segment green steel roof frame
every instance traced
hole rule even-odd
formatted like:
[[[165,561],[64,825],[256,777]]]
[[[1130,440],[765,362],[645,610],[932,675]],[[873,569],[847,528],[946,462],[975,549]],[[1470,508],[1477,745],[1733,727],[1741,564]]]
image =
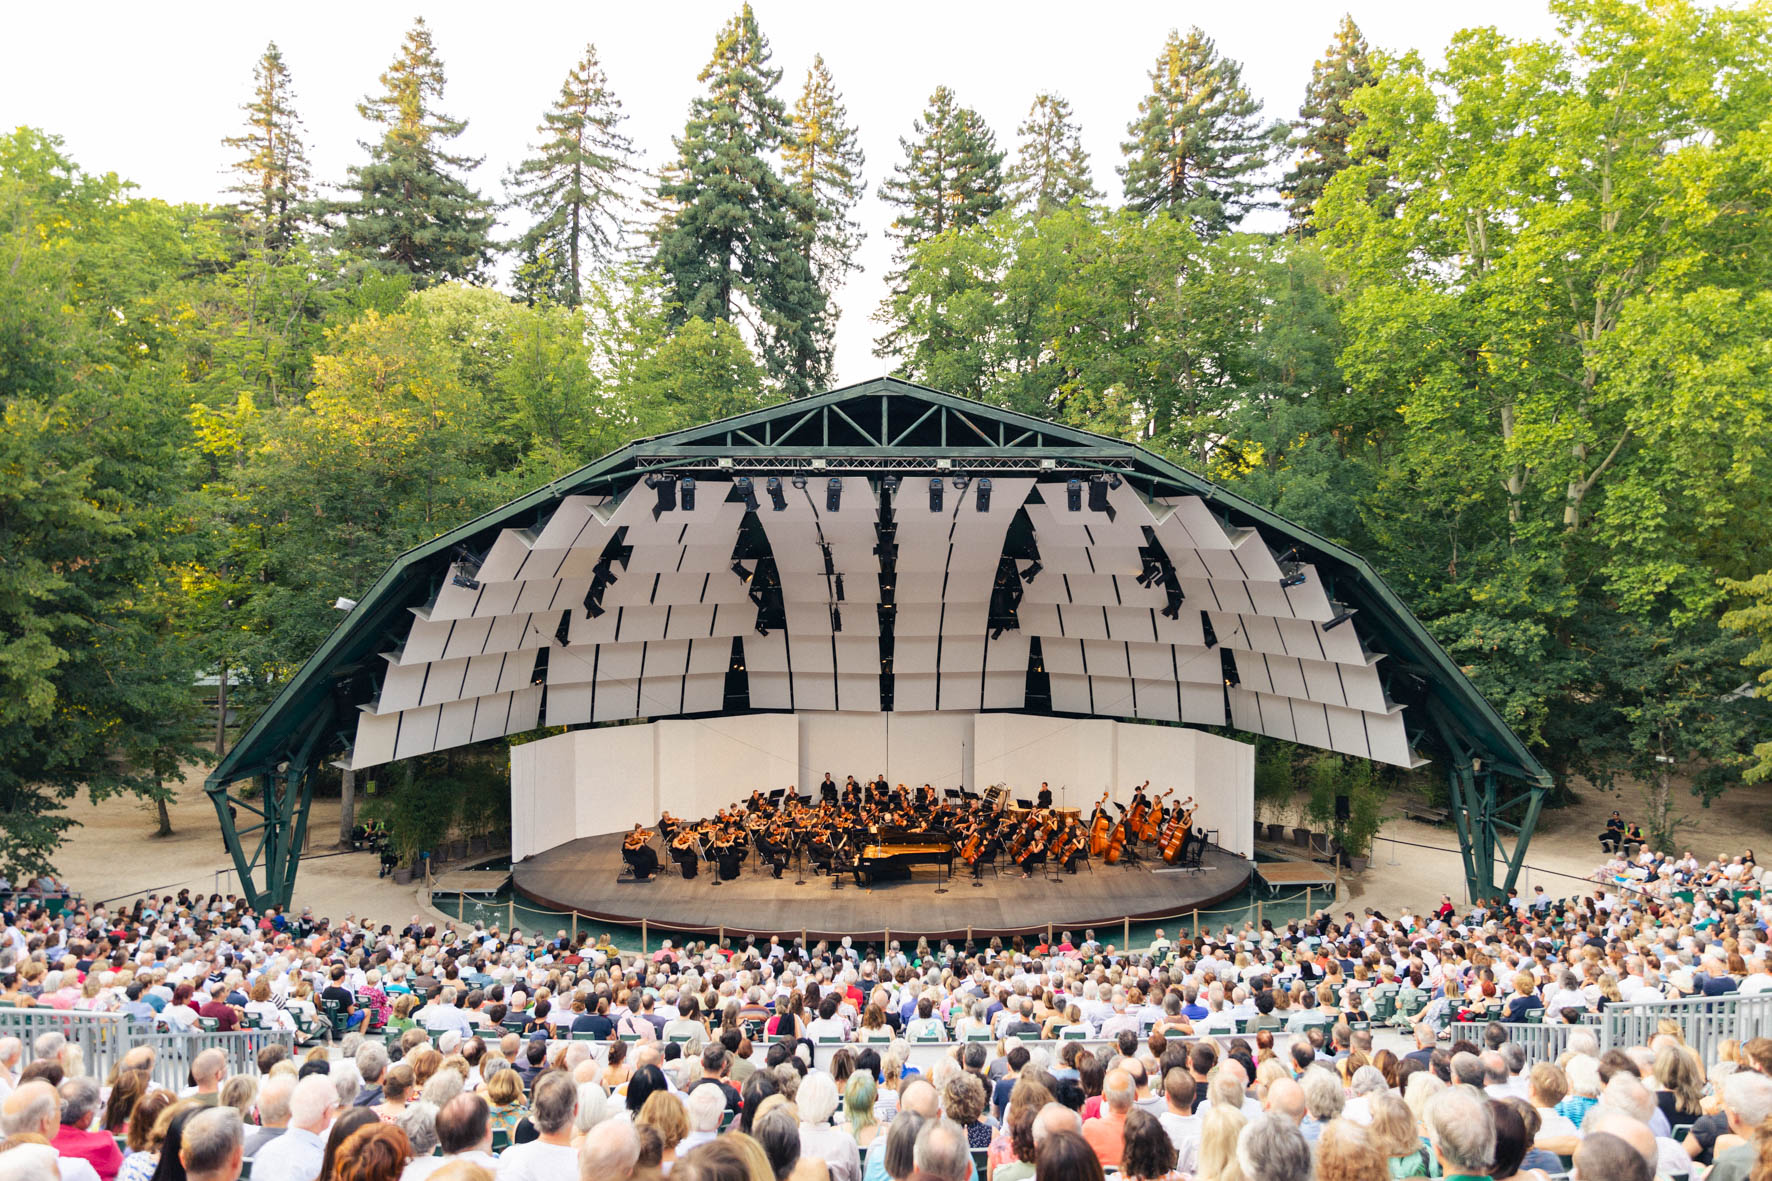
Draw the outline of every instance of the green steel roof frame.
[[[304,825],[312,772],[326,756],[349,745],[355,705],[341,705],[334,683],[400,641],[409,609],[428,600],[458,544],[489,543],[499,530],[540,520],[567,495],[614,491],[638,472],[666,467],[809,468],[842,471],[929,470],[937,459],[1039,471],[1041,465],[1116,470],[1148,495],[1198,494],[1234,525],[1252,525],[1295,546],[1331,580],[1336,599],[1358,610],[1360,622],[1394,668],[1422,681],[1423,722],[1443,746],[1470,897],[1488,898],[1496,894],[1495,857],[1507,865],[1503,891],[1517,878],[1550,775],[1408,608],[1363,558],[1138,445],[885,376],[660,436],[642,438],[398,556],[222,759],[206,781],[248,897],[258,906],[290,903],[299,853],[289,834]],[[242,805],[263,818],[261,841],[249,855],[237,835],[229,804]],[[1502,801],[1496,788],[1497,776],[1521,782],[1524,794]],[[230,795],[232,784],[254,779],[262,793],[252,798]],[[1527,811],[1519,824],[1502,817],[1523,801]]]

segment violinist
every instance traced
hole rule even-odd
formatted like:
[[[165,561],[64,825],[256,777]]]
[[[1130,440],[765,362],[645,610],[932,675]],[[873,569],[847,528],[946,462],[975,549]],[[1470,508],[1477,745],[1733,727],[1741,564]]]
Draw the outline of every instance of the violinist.
[[[771,867],[774,879],[780,879],[789,859],[788,835],[785,828],[778,822],[758,831],[756,839],[763,863]]]
[[[669,843],[670,856],[679,866],[682,878],[686,880],[693,880],[697,875],[700,856],[695,829],[683,825]]]
[[[862,789],[857,780],[852,775],[847,777],[842,792],[842,803],[847,808],[857,808],[861,805]]]
[[[1089,842],[1087,835],[1080,824],[1074,819],[1070,819],[1065,822],[1063,841],[1057,857],[1065,873],[1072,875],[1076,875],[1078,862],[1087,854]]]
[[[815,867],[815,872],[830,873],[836,854],[831,829],[819,826],[811,831],[807,851]]]
[[[653,834],[636,823],[624,839],[623,858],[632,869],[636,880],[651,881],[658,870],[658,856],[649,843]]]
[[[730,828],[717,833],[714,842],[714,856],[721,881],[729,881],[738,877],[742,863],[748,852],[741,835],[736,835]]]

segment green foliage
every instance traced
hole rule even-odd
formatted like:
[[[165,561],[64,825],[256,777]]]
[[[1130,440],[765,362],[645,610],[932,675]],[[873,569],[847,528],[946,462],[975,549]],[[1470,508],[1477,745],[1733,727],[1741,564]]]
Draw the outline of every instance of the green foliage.
[[[786,184],[772,161],[788,134],[786,109],[775,91],[782,73],[772,65],[769,45],[748,4],[721,29],[712,57],[699,76],[706,90],[692,101],[687,125],[675,142],[678,156],[661,180],[657,192],[668,208],[656,232],[655,265],[670,284],[674,325],[697,320],[743,323],[755,340],[770,378],[791,394],[811,392],[801,382],[815,354],[827,302],[808,262],[819,213],[814,196]]]
[[[885,356],[901,352],[905,343],[903,322],[896,317],[897,305],[911,277],[912,257],[919,246],[951,231],[962,231],[982,223],[1005,206],[1004,153],[997,149],[994,133],[975,110],[960,106],[954,91],[944,85],[936,87],[923,114],[913,122],[913,137],[898,141],[905,157],[879,191],[882,201],[898,210],[886,232],[895,243],[894,270],[889,277],[892,293],[875,318],[889,327],[877,342],[876,355]]]
[[[1352,136],[1364,118],[1349,102],[1356,91],[1376,80],[1371,51],[1350,14],[1342,22],[1324,57],[1316,63],[1288,145],[1298,156],[1280,185],[1289,213],[1289,227],[1299,234],[1310,231],[1312,212],[1328,181],[1359,158],[1351,150]]]
[[[410,276],[415,286],[479,277],[490,260],[493,216],[489,203],[462,178],[481,161],[449,153],[447,145],[465,131],[468,122],[439,113],[435,104],[442,99],[446,79],[426,22],[419,16],[407,34],[398,56],[380,79],[383,90],[357,104],[360,115],[383,129],[380,141],[363,145],[369,153],[369,163],[352,167],[348,184],[355,197],[335,207],[344,220],[337,238],[341,247],[381,271]]]
[[[235,195],[234,216],[244,242],[275,255],[291,248],[309,223],[311,180],[299,115],[295,112],[293,86],[280,50],[273,40],[255,65],[253,98],[242,107],[247,119],[243,133],[222,140],[223,146],[240,153],[231,167],[236,179],[230,190]]]
[[[1772,699],[1772,572],[1764,572],[1746,580],[1725,580],[1723,586],[1730,595],[1749,597],[1747,602],[1723,614],[1719,623],[1724,629],[1745,635],[1754,645],[1742,658],[1741,664],[1758,669],[1754,693],[1762,699]],[[1772,777],[1772,740],[1763,740],[1754,745],[1752,757],[1744,775],[1749,783]]]
[[[582,59],[571,69],[552,108],[544,114],[534,154],[514,167],[506,182],[511,201],[536,219],[513,246],[526,263],[517,276],[518,291],[532,300],[545,299],[576,307],[582,302],[585,271],[591,266],[611,264],[622,240],[626,201],[622,186],[633,172],[634,149],[631,139],[620,131],[622,105],[610,89],[594,45],[587,45]]]
[[[805,220],[799,227],[803,258],[824,299],[824,309],[811,325],[801,354],[794,362],[793,389],[806,393],[827,387],[833,367],[833,341],[836,319],[835,293],[852,269],[864,235],[851,214],[866,190],[863,170],[865,159],[841,96],[821,56],[815,56],[793,110],[783,152],[785,180],[801,199],[794,209]]]
[[[1248,212],[1262,204],[1258,174],[1267,166],[1282,128],[1262,125],[1261,105],[1241,82],[1241,63],[1220,56],[1212,39],[1195,26],[1185,36],[1172,29],[1150,73],[1151,92],[1140,101],[1137,117],[1128,124],[1121,171],[1127,206],[1145,214],[1160,212],[1187,221],[1201,237],[1210,238],[1234,228]]]
[[[1037,94],[1023,123],[1017,129],[1019,143],[1016,160],[1006,177],[1006,192],[1013,207],[1029,211],[1038,217],[1075,203],[1088,204],[1099,201],[1102,195],[1093,185],[1088,156],[1081,143],[1081,133],[1068,100],[1050,91]]]

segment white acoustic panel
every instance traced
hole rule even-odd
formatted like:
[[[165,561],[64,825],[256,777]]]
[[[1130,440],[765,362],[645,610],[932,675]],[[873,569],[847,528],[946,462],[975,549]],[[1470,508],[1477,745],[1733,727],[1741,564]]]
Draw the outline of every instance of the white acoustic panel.
[[[428,753],[434,750],[441,707],[431,706],[423,708],[406,710],[401,715],[398,735],[395,746],[394,759],[403,759]]]
[[[461,690],[461,697],[471,699],[497,693],[500,674],[506,658],[504,652],[470,658]]]
[[[1305,659],[1322,660],[1329,659],[1319,639],[1316,625],[1310,621],[1290,619],[1283,619],[1274,621],[1280,633],[1286,654]]]
[[[985,638],[983,634],[970,635],[962,633],[945,635],[942,641],[939,660],[940,671],[944,673],[955,672],[982,672],[984,658]]]
[[[1334,613],[1321,579],[1315,567],[1307,563],[1303,565],[1304,582],[1295,586],[1283,588],[1294,616],[1324,622],[1332,618]]]
[[[1045,669],[1050,674],[1082,676],[1086,673],[1083,654],[1083,641],[1057,637],[1042,637],[1042,650]]]
[[[380,692],[375,703],[375,713],[392,713],[418,706],[430,668],[430,664],[410,665],[398,665],[390,663],[384,675]]]
[[[696,603],[680,603],[670,607],[665,626],[665,637],[669,639],[706,639],[714,634],[715,606]]]
[[[1087,670],[1092,677],[1113,677],[1126,678],[1131,675],[1128,666],[1126,644],[1109,641],[1085,640],[1082,645]]]
[[[520,734],[535,729],[538,725],[544,690],[539,685],[517,691],[512,695],[511,706],[507,723],[506,734]]]
[[[428,706],[458,700],[462,697],[462,686],[467,670],[468,661],[464,658],[434,662],[427,666],[428,671],[420,704]]]
[[[1174,619],[1167,618],[1161,611],[1155,613],[1153,620],[1157,640],[1161,642],[1190,645],[1198,647],[1204,645],[1204,633],[1201,611],[1197,604],[1184,603]]]
[[[1092,713],[1089,680],[1086,676],[1054,675],[1049,678],[1052,707],[1057,712]]]
[[[538,652],[533,650],[507,653],[500,671],[498,690],[502,692],[515,692],[530,686],[534,678]]]
[[[614,530],[607,524],[610,508],[606,497],[568,496],[564,498],[540,531],[535,544],[537,548],[552,549],[583,547],[601,550]]]
[[[415,618],[398,656],[398,664],[418,664],[442,658],[454,625],[454,620],[430,620]]]
[[[1335,666],[1349,707],[1371,712],[1387,713],[1394,707],[1386,695],[1378,669],[1375,665],[1353,664],[1339,664]]]
[[[1025,670],[1021,672],[1006,672],[986,671],[983,704],[984,709],[1020,709],[1026,706],[1026,675]]]
[[[1134,682],[1137,704],[1137,710],[1139,718],[1167,721],[1180,721],[1179,698],[1176,685],[1173,680],[1136,678]]]
[[[1252,613],[1278,617],[1292,617],[1294,613],[1291,601],[1287,596],[1285,589],[1276,582],[1249,582],[1241,584],[1250,602],[1250,609]]]
[[[513,732],[509,727],[512,698],[510,693],[501,693],[480,698],[477,705],[472,738],[472,742],[481,742],[505,736]]]
[[[790,678],[785,670],[777,672],[761,671],[749,671],[748,678],[749,699],[752,706],[759,709],[791,709],[792,705]]]
[[[730,639],[725,637],[697,638],[690,641],[688,661],[686,671],[689,675],[710,675],[717,674],[723,678],[730,667],[732,655],[732,644]]]
[[[1143,679],[1162,679],[1171,681],[1175,680],[1175,653],[1172,646],[1143,643],[1127,644],[1131,675]]]
[[[1363,715],[1359,710],[1331,706],[1325,707],[1328,719],[1332,748],[1339,752],[1365,759],[1371,757]]]
[[[1227,724],[1223,690],[1221,685],[1184,684],[1179,686],[1182,709],[1182,721],[1193,724],[1215,726],[1223,726]]]
[[[364,711],[359,713],[357,730],[352,750],[351,765],[353,769],[361,769],[390,761],[394,756],[395,743],[400,721],[399,713],[380,715]]]
[[[1176,676],[1181,682],[1220,685],[1224,679],[1222,659],[1219,650],[1175,646]]]
[[[1309,698],[1328,705],[1343,706],[1347,704],[1337,665],[1326,661],[1300,660]]]
[[[901,635],[894,638],[894,672],[900,674],[931,674],[936,671],[940,639],[935,636],[911,636]]]
[[[1137,642],[1155,642],[1158,638],[1153,607],[1108,606],[1105,610],[1106,625],[1110,637],[1115,640]]]
[[[483,583],[473,606],[472,616],[477,618],[510,614],[516,612],[519,595],[532,584],[522,583]],[[550,593],[543,598],[551,598],[551,588],[548,588]]]
[[[468,699],[446,703],[441,708],[434,750],[450,749],[471,743],[472,739],[474,720],[478,705],[478,699]]]
[[[894,677],[894,710],[899,712],[922,711],[934,711],[937,707],[937,680],[934,674],[919,674],[909,675],[899,674]]]
[[[1300,661],[1291,657],[1258,654],[1258,658],[1264,661],[1273,692],[1283,696],[1308,700],[1312,695],[1308,689]]]
[[[533,535],[526,530],[503,529],[496,538],[475,575],[476,579],[484,583],[515,581],[530,552]]]
[[[788,653],[790,666],[797,680],[802,676],[816,674],[830,675],[834,673],[832,645],[829,635],[797,635],[790,633],[788,640]]]
[[[839,673],[836,679],[837,693],[837,708],[846,711],[878,712],[881,708],[881,685],[879,676],[877,672],[868,675]]]
[[[597,682],[593,708],[592,722],[602,722],[628,719],[642,716],[639,703],[639,679],[605,679],[600,677]]]
[[[451,620],[471,617],[481,594],[480,590],[464,588],[456,584],[453,579],[456,574],[464,572],[460,564],[450,566],[433,603],[421,612],[426,619],[433,620]]]
[[[1061,626],[1058,610],[1054,604],[1048,603],[1044,604],[1030,603],[1024,599],[1018,611],[1018,618],[1023,632],[1032,635],[1061,635]]]
[[[1129,717],[1138,716],[1133,683],[1129,678],[1092,676],[1091,682],[1093,713]]]
[[[1101,606],[1059,605],[1058,612],[1063,634],[1069,637],[1088,639],[1108,639],[1107,621]]]
[[[939,677],[938,708],[945,710],[974,710],[981,708],[983,675],[981,671],[965,672],[944,672]]]
[[[794,707],[799,710],[832,710],[837,709],[835,681],[834,675],[827,671],[808,673],[796,670],[793,675]]]
[[[725,687],[726,675],[691,675],[684,680],[683,712],[688,714],[717,712],[724,707]]]
[[[1245,689],[1261,693],[1275,693],[1267,662],[1263,654],[1242,650],[1232,650],[1240,685]]]
[[[754,676],[758,673],[785,673],[789,667],[785,633],[775,629],[768,636],[750,635],[743,638],[747,669]]]
[[[879,641],[876,636],[846,633],[834,637],[837,671],[842,675],[879,676],[881,661]]]
[[[1027,669],[1032,636],[1028,633],[1020,630],[1006,630],[1001,636],[987,640],[985,647],[985,668],[987,672],[1002,672],[1024,677]]]
[[[591,722],[595,689],[591,683],[577,684],[554,684],[549,686],[545,699],[545,709],[548,726],[579,725]]]
[[[683,678],[680,674],[675,676],[647,676],[640,679],[640,693],[639,716],[652,717],[664,715],[674,715],[682,712],[682,694]]]
[[[1395,766],[1409,767],[1414,764],[1409,746],[1406,726],[1402,714],[1398,713],[1387,715],[1368,713],[1364,719],[1367,731],[1369,748],[1372,758]]]
[[[1262,694],[1258,698],[1258,723],[1255,729],[1259,732],[1288,741],[1295,741],[1297,737],[1292,708],[1292,699],[1283,696]]]
[[[1325,706],[1317,703],[1290,699],[1292,716],[1298,741],[1304,744],[1329,749],[1333,748]]]
[[[1264,726],[1258,693],[1247,689],[1234,686],[1227,690],[1232,716],[1232,724],[1238,729],[1253,733],[1269,733]]]

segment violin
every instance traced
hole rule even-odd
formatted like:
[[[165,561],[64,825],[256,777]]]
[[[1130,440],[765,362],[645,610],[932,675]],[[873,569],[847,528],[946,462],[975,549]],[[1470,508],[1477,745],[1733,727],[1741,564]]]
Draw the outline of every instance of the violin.
[[[1100,857],[1106,851],[1112,826],[1112,822],[1106,810],[1109,792],[1104,790],[1103,796],[1096,806],[1090,829],[1090,847],[1092,856]]]
[[[1141,824],[1137,826],[1136,833],[1138,839],[1146,842],[1156,840],[1159,834],[1163,813],[1162,801],[1176,790],[1172,787],[1159,795],[1156,802],[1147,812]]]
[[[637,849],[650,841],[655,834],[652,830],[637,830],[629,833],[624,841],[624,847],[630,849]]]

